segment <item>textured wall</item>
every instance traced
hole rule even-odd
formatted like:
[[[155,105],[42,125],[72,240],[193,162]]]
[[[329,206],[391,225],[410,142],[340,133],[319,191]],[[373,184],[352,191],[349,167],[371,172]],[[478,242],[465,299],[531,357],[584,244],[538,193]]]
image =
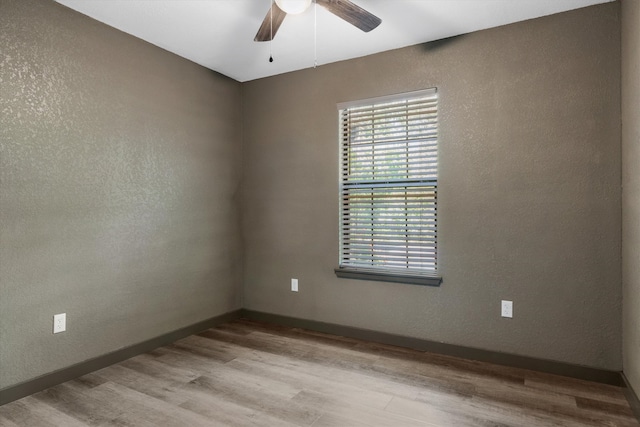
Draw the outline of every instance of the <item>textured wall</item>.
[[[621,369],[620,42],[619,3],[609,3],[427,44],[246,83],[243,87],[244,128],[243,229],[245,257],[245,307],[249,309],[369,329],[420,338],[614,370]],[[340,279],[332,272],[338,261],[338,171],[337,102],[438,86],[440,102],[439,267],[445,281],[440,288]],[[500,299],[514,300],[514,319],[500,318]],[[298,294],[288,291],[291,276],[301,280]]]
[[[241,107],[240,84],[62,7],[49,0],[0,0],[0,389],[128,345],[133,344],[241,307],[241,258],[238,217],[241,150]],[[67,312],[67,333],[52,335],[52,314]]]
[[[622,5],[622,179],[623,189],[622,198],[623,220],[622,247],[623,266],[622,270],[624,291],[623,296],[624,306],[623,313],[623,346],[624,372],[635,390],[636,394],[640,395],[640,0],[623,0]]]

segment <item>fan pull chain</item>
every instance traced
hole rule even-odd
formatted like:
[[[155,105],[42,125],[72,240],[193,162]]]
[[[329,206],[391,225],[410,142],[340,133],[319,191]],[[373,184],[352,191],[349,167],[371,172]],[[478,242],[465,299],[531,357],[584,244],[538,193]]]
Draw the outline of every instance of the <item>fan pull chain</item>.
[[[317,68],[317,0],[314,0],[314,68]]]
[[[272,53],[273,35],[273,0],[271,0],[270,3],[270,43],[269,41],[270,53],[269,61],[271,64],[274,60],[273,59]]]

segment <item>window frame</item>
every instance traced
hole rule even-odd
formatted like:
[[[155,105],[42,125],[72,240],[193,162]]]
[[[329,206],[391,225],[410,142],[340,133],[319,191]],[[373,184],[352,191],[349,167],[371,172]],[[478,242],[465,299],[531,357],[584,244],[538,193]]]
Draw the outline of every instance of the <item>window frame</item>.
[[[339,123],[339,201],[339,254],[338,258],[339,266],[333,270],[338,278],[379,281],[434,286],[439,286],[442,282],[442,277],[438,271],[437,260],[438,256],[437,243],[437,211],[438,167],[437,154],[439,138],[438,131],[438,92],[436,87],[428,89],[342,103],[337,104]],[[370,107],[374,111],[384,105],[403,102],[409,103],[424,98],[435,99],[435,145],[436,149],[435,160],[435,178],[427,178],[423,177],[418,179],[423,187],[433,189],[433,201],[424,205],[433,207],[433,249],[434,253],[432,257],[424,256],[425,260],[433,258],[433,269],[421,268],[411,268],[385,267],[375,266],[374,258],[385,263],[386,257],[375,258],[374,249],[371,250],[371,265],[351,265],[347,263],[343,264],[345,253],[349,255],[353,254],[353,249],[345,250],[345,231],[350,229],[352,222],[348,226],[344,224],[345,218],[345,197],[351,198],[352,188],[361,184],[356,180],[350,183],[351,171],[344,173],[345,157],[349,160],[349,168],[351,168],[351,151],[344,155],[344,151],[352,149],[351,138],[344,136],[344,119],[343,115],[353,113],[344,111],[366,107]],[[400,158],[405,160],[407,172],[405,178],[401,180],[389,179],[384,183],[390,191],[398,191],[403,188],[407,190],[408,186],[401,185],[416,181],[415,177],[410,175],[409,166],[410,154]],[[404,143],[408,148],[411,142],[420,138],[411,139],[407,137]],[[372,136],[371,141],[372,151],[376,143],[382,144]],[[375,165],[370,168],[372,176],[376,175]],[[371,178],[370,183],[371,188],[381,184],[373,184],[375,178]],[[375,230],[376,226],[372,218],[371,231]],[[372,154],[371,164],[375,164],[375,154]],[[394,142],[393,148],[404,144]],[[382,209],[386,206],[380,202],[378,209]],[[406,262],[409,266],[409,257],[407,249]],[[375,199],[374,193],[372,189],[371,200]],[[375,244],[375,239],[371,236],[371,243]],[[419,150],[424,150],[424,146],[419,146]],[[405,246],[409,246],[408,237]],[[349,210],[354,205],[349,203]],[[410,111],[409,105],[405,111]],[[370,127],[375,128],[373,122]],[[350,132],[352,127],[348,125]],[[366,183],[363,187],[368,188]]]

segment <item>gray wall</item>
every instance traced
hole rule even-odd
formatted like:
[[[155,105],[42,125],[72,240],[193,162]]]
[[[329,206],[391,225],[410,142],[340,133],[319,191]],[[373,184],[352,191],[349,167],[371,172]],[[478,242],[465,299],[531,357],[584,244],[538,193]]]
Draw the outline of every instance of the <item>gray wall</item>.
[[[621,369],[621,326],[620,53],[619,3],[609,3],[418,46],[246,83],[243,87],[244,134],[243,173],[244,298],[247,309],[369,329],[437,341],[615,370]],[[332,272],[338,261],[338,148],[336,103],[436,86],[440,95],[439,267],[445,281],[440,288],[340,279]],[[500,299],[514,300],[514,319],[500,318]],[[300,280],[300,293],[289,292],[292,276]]]
[[[241,253],[238,217],[241,150],[241,84],[57,5],[51,0],[0,0],[0,389],[241,307]],[[67,312],[67,333],[51,334],[53,313]]]
[[[623,262],[623,299],[624,303],[623,318],[623,350],[624,372],[638,395],[640,395],[640,0],[623,0],[622,5],[622,175],[623,191],[622,195],[623,217],[622,252]]]

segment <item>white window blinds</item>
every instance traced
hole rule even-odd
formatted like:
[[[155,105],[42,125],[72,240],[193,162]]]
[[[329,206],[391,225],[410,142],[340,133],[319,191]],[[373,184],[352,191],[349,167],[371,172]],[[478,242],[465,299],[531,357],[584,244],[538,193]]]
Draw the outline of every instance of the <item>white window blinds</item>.
[[[436,275],[437,267],[437,156],[438,146],[437,91],[427,90],[339,105],[341,152],[340,187],[340,269],[370,271],[376,274],[398,274],[404,276]]]

